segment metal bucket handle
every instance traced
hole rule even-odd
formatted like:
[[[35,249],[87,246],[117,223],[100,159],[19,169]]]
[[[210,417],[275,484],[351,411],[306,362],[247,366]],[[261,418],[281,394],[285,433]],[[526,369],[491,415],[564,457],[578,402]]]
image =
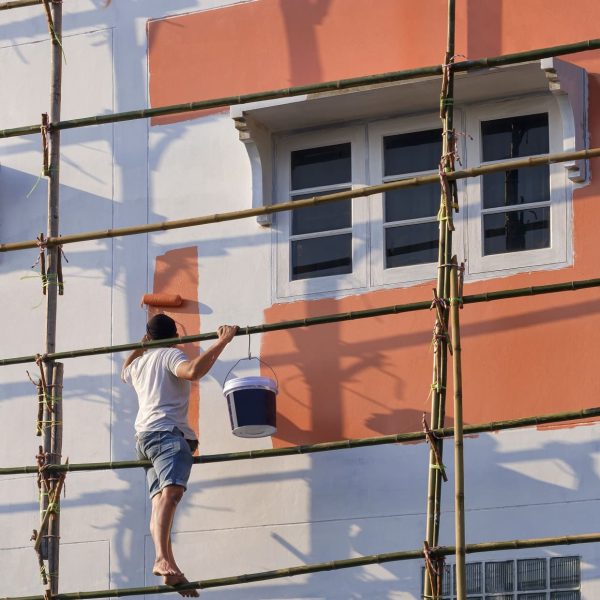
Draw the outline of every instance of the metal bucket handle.
[[[245,361],[257,360],[260,364],[266,367],[270,370],[274,377],[276,384],[277,390],[279,389],[279,385],[277,376],[275,372],[271,366],[267,363],[259,358],[258,357],[249,355],[250,356],[239,359],[228,372],[224,380],[222,388],[224,387],[228,380],[230,374],[237,366],[240,362]]]

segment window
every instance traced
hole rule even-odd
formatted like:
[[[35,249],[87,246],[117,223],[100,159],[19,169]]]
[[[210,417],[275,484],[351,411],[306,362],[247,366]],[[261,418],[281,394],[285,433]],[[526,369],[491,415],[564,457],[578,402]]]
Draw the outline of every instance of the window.
[[[468,600],[581,600],[580,583],[580,557],[554,557],[549,559],[545,558],[532,558],[502,561],[466,563],[466,590]],[[443,600],[456,600],[456,566],[445,565],[442,595]],[[421,577],[425,573],[421,568]]]
[[[414,283],[435,279],[438,255],[440,183],[435,183],[390,191],[372,196],[307,208],[277,215],[275,226],[278,298],[291,298]],[[570,251],[568,185],[565,167],[559,164],[509,170],[458,182],[460,212],[455,216],[454,252],[467,262],[467,278],[481,278],[538,268],[569,264]],[[282,136],[276,141],[277,197],[295,200],[410,177],[437,173],[442,149],[440,121],[437,115],[421,115],[360,124],[348,128]],[[454,110],[458,134],[457,169],[561,151],[563,147],[563,129],[559,109],[552,96],[546,94],[516,100],[476,105]]]

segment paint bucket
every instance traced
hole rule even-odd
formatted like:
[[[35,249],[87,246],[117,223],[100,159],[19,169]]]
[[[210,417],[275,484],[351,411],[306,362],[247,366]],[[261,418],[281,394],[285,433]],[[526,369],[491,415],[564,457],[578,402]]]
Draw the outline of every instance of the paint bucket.
[[[223,392],[228,402],[230,421],[233,434],[239,437],[250,438],[266,437],[272,435],[276,432],[276,403],[277,385],[275,381],[268,377],[249,376],[234,378],[226,381],[223,388]]]

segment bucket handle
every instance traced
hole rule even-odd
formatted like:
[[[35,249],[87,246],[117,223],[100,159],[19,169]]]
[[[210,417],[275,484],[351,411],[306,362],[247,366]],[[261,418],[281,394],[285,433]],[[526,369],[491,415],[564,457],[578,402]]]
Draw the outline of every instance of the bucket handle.
[[[268,368],[274,376],[277,388],[279,390],[279,385],[277,376],[274,370],[269,364],[262,360],[258,357],[249,355],[248,357],[244,357],[238,360],[228,372],[224,380],[222,388],[224,387],[228,380],[230,374],[237,366],[240,362],[245,361],[257,360],[260,364]]]

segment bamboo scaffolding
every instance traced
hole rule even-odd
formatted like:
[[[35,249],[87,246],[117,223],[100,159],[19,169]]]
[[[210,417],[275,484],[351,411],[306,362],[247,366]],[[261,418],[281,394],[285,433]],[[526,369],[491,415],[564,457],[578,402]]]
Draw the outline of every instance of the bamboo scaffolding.
[[[434,65],[418,68],[293,87],[199,101],[109,114],[98,115],[76,119],[52,122],[53,127],[61,130],[142,119],[230,106],[260,101],[333,91],[373,85],[442,75],[442,66]],[[583,52],[600,48],[600,37],[574,43],[536,49],[492,57],[456,62],[453,71],[458,72],[468,72]],[[0,138],[39,134],[39,123],[10,129],[0,130]]]
[[[463,415],[462,392],[462,354],[460,332],[460,318],[459,313],[461,302],[460,296],[458,266],[456,258],[453,256],[450,283],[450,296],[449,300],[450,308],[454,396],[454,421],[455,425],[454,440],[455,521],[456,575],[456,590],[457,600],[466,600],[465,532],[464,480]]]
[[[402,188],[414,187],[439,182],[438,174],[404,178],[391,182],[299,200],[288,201],[267,206],[176,220],[166,221],[150,224],[71,234],[48,238],[44,243],[49,247],[80,242],[163,231],[211,224],[271,214],[360,197],[364,197]],[[600,156],[600,147],[587,150],[557,153],[500,162],[448,173],[447,178],[450,182],[497,172],[525,168],[531,168],[542,165],[595,158]],[[0,244],[0,252],[15,251],[38,248],[38,239]]]
[[[42,4],[44,0],[11,0],[13,1],[4,2],[0,3],[0,11],[7,10],[24,7],[32,6]]]
[[[88,592],[61,593],[53,596],[53,600],[90,600],[100,598],[116,598],[148,594],[159,594],[196,589],[200,590],[252,583],[309,574],[370,565],[419,559],[423,557],[423,550],[404,551],[385,553],[300,566],[234,576],[195,581],[177,586],[154,586],[99,590]],[[469,554],[570,545],[593,543],[600,542],[600,533],[590,533],[577,535],[490,542],[466,545],[465,552]],[[455,546],[442,546],[431,550],[432,556],[450,556],[455,554]],[[47,600],[43,595],[19,597],[5,597],[0,600]]]
[[[456,140],[454,128],[454,72],[455,38],[455,0],[448,0],[447,42],[440,98],[440,116],[442,120],[442,153],[439,166],[439,177],[441,181],[440,207],[438,212],[439,230],[437,282],[434,292],[436,311],[433,339],[434,348],[431,393],[431,427],[437,429],[444,426],[445,414],[448,349],[448,305],[446,300],[449,295],[449,266],[452,249],[453,215],[455,198],[456,180],[448,180],[448,175],[454,171],[455,161]],[[431,548],[438,546],[441,509],[443,454],[443,438],[438,439],[431,435],[429,439],[430,447],[428,469],[427,505],[426,518],[426,544]],[[441,586],[433,589],[433,580],[427,567],[424,574],[424,596],[436,600],[439,596]]]
[[[252,326],[242,327],[235,336],[240,336],[335,323],[425,310],[429,310],[431,306],[430,299],[418,302],[380,307],[358,311],[353,311]],[[561,283],[510,289],[463,296],[463,304],[473,304],[508,299],[595,288],[600,286],[600,278],[577,280]],[[217,339],[217,332],[208,332],[175,338],[155,341],[129,343],[125,344],[57,352],[40,357],[45,361],[58,360],[121,352],[142,348],[151,348]],[[5,366],[35,362],[39,355],[32,355],[0,359],[0,367]]]
[[[208,455],[194,456],[194,464],[204,464],[279,457],[317,453],[382,445],[410,443],[425,441],[427,435],[422,431],[417,431],[374,437],[353,439],[281,448],[264,449]],[[477,435],[483,433],[495,433],[499,431],[546,425],[570,421],[593,419],[600,416],[600,406],[586,409],[526,417],[464,426],[463,431],[464,435]],[[108,470],[119,470],[145,467],[150,466],[150,461],[127,460],[105,462],[53,465],[48,467],[48,472],[82,472]],[[0,468],[0,476],[37,473],[37,466],[8,467]],[[454,427],[432,430],[433,434],[440,438],[450,438],[454,436]]]

